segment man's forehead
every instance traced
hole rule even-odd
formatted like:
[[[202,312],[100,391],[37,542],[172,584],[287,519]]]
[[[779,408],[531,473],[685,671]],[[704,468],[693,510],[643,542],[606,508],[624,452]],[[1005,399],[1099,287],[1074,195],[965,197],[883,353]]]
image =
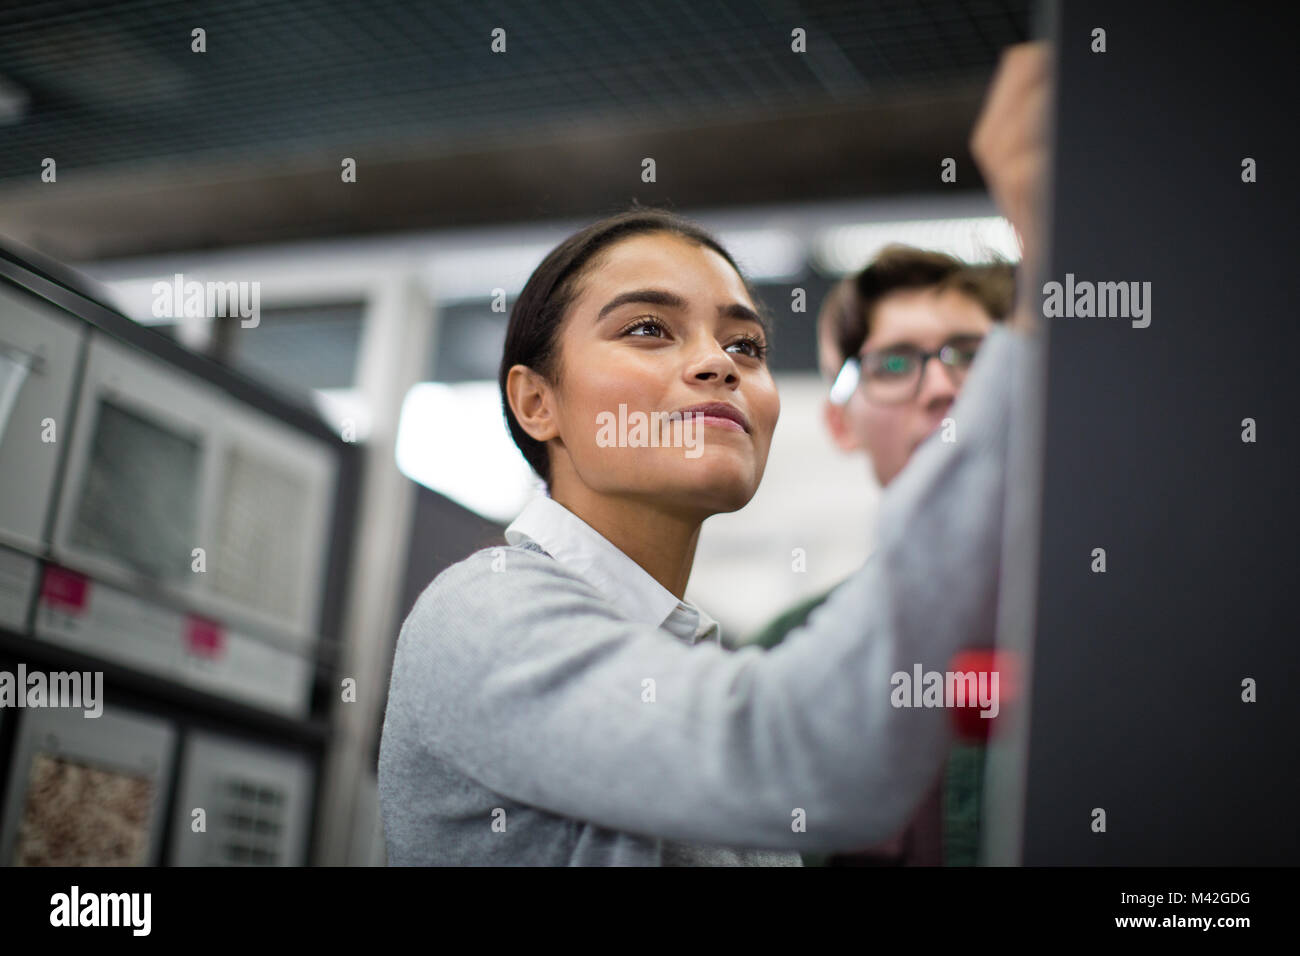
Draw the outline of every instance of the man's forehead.
[[[922,344],[919,340],[943,337],[968,331],[974,333],[985,331],[993,322],[978,302],[956,290],[945,290],[941,292],[931,289],[919,290],[906,290],[917,294],[905,296],[891,296],[881,299],[873,313],[870,333],[863,348],[875,348],[904,343]]]

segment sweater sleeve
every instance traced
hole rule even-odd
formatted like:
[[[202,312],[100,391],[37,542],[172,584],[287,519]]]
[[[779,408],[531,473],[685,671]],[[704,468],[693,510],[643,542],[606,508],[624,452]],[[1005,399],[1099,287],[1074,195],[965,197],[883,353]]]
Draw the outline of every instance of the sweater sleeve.
[[[868,845],[889,838],[902,826],[942,766],[952,734],[944,709],[892,707],[892,674],[945,669],[958,649],[992,644],[999,574],[1006,444],[1015,369],[1026,345],[1020,333],[998,327],[988,336],[953,411],[957,440],[928,439],[882,496],[874,555],[774,649],[688,646],[659,629],[621,617],[592,587],[548,556],[519,549],[483,550],[440,574],[421,595],[399,634],[385,732],[401,733],[417,751],[447,762],[505,798],[604,827],[685,842],[816,852]]]

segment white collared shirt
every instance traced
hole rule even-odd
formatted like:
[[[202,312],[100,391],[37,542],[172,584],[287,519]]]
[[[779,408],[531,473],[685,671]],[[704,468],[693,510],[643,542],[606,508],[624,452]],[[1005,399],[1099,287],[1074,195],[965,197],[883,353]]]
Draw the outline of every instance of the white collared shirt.
[[[720,627],[706,612],[674,596],[639,565],[597,531],[561,504],[544,494],[535,497],[505,531],[506,541],[513,546],[528,538],[567,567],[581,576],[604,595],[616,609],[630,619],[645,622],[666,630],[692,646],[702,640],[713,639],[722,647]]]

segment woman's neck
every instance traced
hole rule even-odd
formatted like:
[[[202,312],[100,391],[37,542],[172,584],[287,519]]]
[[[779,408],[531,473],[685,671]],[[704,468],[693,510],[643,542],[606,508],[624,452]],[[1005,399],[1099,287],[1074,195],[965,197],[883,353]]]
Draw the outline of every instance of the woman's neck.
[[[595,492],[577,482],[551,488],[551,497],[589,525],[622,551],[679,600],[683,599],[692,566],[703,518],[693,515],[685,515],[641,498],[615,497]]]

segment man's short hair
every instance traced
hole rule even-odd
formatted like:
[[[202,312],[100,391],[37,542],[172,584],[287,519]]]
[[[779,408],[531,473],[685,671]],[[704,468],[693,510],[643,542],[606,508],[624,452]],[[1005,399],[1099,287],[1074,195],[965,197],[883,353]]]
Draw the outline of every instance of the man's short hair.
[[[818,321],[819,357],[824,375],[833,378],[846,358],[857,354],[870,334],[876,306],[888,294],[902,290],[933,288],[937,291],[952,289],[962,292],[983,307],[993,321],[1003,321],[1013,308],[1015,289],[1015,269],[1010,263],[1003,261],[973,265],[947,254],[900,244],[893,244],[884,248],[867,267],[844,278],[833,287],[822,307]]]

